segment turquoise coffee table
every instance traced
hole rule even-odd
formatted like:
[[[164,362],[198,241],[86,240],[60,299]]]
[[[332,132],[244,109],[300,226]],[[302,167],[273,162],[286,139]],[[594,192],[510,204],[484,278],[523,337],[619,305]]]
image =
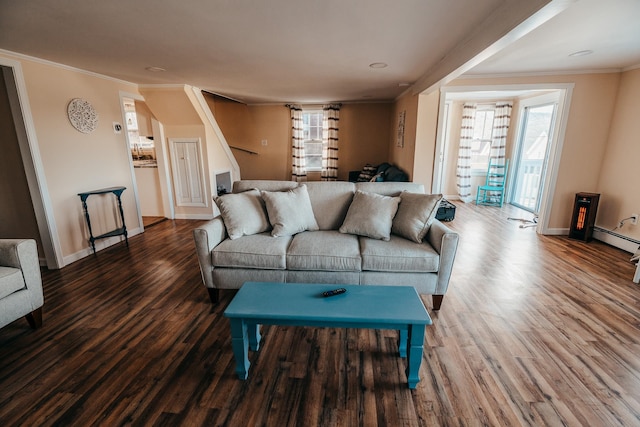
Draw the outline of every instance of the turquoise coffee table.
[[[401,357],[408,357],[406,370],[409,388],[415,388],[419,380],[419,370],[422,357],[425,326],[433,324],[415,288],[407,286],[374,286],[265,283],[248,282],[242,286],[223,314],[230,319],[233,350],[236,362],[236,372],[241,380],[247,379],[250,363],[248,359],[248,348],[257,352],[261,338],[259,328],[261,324],[299,326],[347,328],[394,329],[400,331],[399,352]],[[348,291],[343,294],[324,298],[321,292],[343,287]]]

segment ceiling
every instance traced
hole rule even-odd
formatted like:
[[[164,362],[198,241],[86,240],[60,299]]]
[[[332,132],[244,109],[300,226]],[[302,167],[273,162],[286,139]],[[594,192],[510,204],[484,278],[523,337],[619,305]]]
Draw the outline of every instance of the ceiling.
[[[618,71],[640,66],[640,0],[580,0],[530,33],[516,41],[469,71],[468,74],[484,75],[548,73],[582,71]],[[593,53],[583,56],[569,56],[571,53],[590,51]]]
[[[356,101],[393,100],[407,90],[421,91],[461,74],[498,74],[587,70],[620,70],[640,64],[640,0],[460,0],[268,0],[191,0],[179,3],[173,0],[32,0],[26,1],[0,0],[0,49],[50,61],[139,84],[187,84],[248,103]],[[588,49],[594,51],[590,56],[568,57],[570,53]],[[371,68],[374,63],[388,64],[383,68]]]

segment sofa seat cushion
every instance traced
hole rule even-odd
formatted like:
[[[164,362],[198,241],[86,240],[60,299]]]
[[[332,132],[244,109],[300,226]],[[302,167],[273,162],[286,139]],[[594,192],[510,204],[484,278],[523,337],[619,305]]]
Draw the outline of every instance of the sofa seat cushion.
[[[430,245],[422,243],[416,243],[398,236],[392,235],[389,241],[385,242],[377,239],[373,239],[365,237],[360,237],[360,241],[362,258],[362,271],[368,271],[401,272],[414,272],[425,273],[438,272],[439,264],[439,255]]]
[[[21,270],[17,268],[8,267],[0,266],[0,299],[4,298],[9,295],[17,291],[25,288],[25,284],[23,276]]]
[[[291,242],[292,237],[286,236],[273,238],[269,232],[262,233],[243,237],[234,240],[226,239],[212,250],[212,263],[217,267],[231,267],[246,268],[269,269],[286,269],[286,256],[287,248]]]
[[[298,234],[294,237],[287,254],[287,269],[292,270],[348,271],[361,271],[361,260],[358,237],[353,235],[343,234],[335,230],[327,230],[325,231],[309,231]]]

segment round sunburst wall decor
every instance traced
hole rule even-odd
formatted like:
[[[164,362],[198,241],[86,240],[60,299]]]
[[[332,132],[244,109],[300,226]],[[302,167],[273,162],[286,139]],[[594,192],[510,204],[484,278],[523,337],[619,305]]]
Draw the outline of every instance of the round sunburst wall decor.
[[[96,129],[98,122],[98,114],[89,102],[80,98],[74,98],[69,102],[67,110],[69,121],[75,129],[83,133],[91,133]]]

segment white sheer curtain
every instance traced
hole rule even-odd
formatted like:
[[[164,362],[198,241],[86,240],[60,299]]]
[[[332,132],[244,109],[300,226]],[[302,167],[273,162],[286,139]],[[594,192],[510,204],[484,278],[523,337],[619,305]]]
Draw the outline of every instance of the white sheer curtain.
[[[476,108],[476,104],[464,104],[463,106],[461,127],[456,176],[457,176],[457,188],[460,199],[466,203],[472,200],[471,191],[471,143],[473,136],[474,121]]]
[[[338,170],[338,139],[339,117],[340,104],[323,105],[323,148],[322,163],[321,180],[326,181],[333,181],[337,180]]]
[[[307,177],[306,171],[303,126],[303,111],[301,106],[297,105],[287,105],[290,109],[291,114],[292,130],[292,181],[306,181]]]
[[[496,160],[495,164],[504,165],[505,163],[505,151],[507,134],[509,129],[511,113],[512,111],[512,103],[508,102],[498,102],[495,109],[493,125],[493,135],[490,152],[490,159]]]

